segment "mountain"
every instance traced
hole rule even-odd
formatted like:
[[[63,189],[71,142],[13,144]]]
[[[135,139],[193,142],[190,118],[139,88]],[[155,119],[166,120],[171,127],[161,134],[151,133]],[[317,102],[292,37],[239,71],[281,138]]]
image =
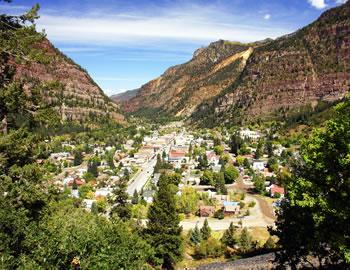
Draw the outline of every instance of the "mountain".
[[[123,103],[127,101],[136,96],[139,90],[140,89],[133,89],[135,90],[130,90],[120,93],[113,95],[109,98],[112,100],[116,103],[118,104]]]
[[[119,106],[111,101],[103,92],[99,86],[95,83],[86,71],[52,45],[47,39],[43,39],[36,47],[43,52],[45,58],[47,58],[48,63],[36,63],[38,62],[22,63],[10,58],[10,64],[15,70],[14,78],[23,82],[25,91],[29,92],[40,85],[40,94],[45,104],[54,108],[60,114],[61,120],[76,121],[83,121],[89,119],[97,119],[102,116],[111,118],[119,122],[125,119],[120,112]]]
[[[198,50],[191,61],[185,64],[170,68],[160,77],[142,86],[140,90],[136,96],[124,104],[126,111],[132,112],[152,109],[180,116],[191,116],[195,121],[204,122],[210,125],[226,122],[239,122],[259,118],[287,118],[295,114],[319,109],[342,99],[350,89],[350,2],[329,10],[322,14],[318,20],[294,33],[282,37],[275,40],[268,40],[251,44],[243,44],[221,41],[213,43],[206,48]]]
[[[169,68],[164,74],[141,87],[136,96],[123,104],[124,110],[128,112],[133,112],[147,108],[159,109],[174,115],[190,115],[196,108],[202,102],[215,96],[232,83],[244,68],[246,60],[252,52],[252,48],[248,45],[220,40],[211,44],[206,48],[198,49],[194,54],[192,59],[187,63]]]

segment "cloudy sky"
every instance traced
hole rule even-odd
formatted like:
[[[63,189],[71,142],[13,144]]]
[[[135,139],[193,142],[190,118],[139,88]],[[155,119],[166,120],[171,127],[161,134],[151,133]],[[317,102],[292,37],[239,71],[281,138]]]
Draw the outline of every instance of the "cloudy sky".
[[[314,20],[325,10],[345,2],[345,0],[183,0],[83,0],[76,1],[67,0],[16,0],[10,4],[0,3],[0,13],[4,12],[16,14],[24,11],[37,2],[41,5],[40,16],[36,26],[40,29],[45,29],[48,37],[56,46],[86,69],[103,90],[109,95],[128,89],[133,89],[160,75],[164,70],[170,66],[188,61],[196,49],[203,46],[207,46],[210,42],[222,39],[245,42],[273,38],[292,32]]]

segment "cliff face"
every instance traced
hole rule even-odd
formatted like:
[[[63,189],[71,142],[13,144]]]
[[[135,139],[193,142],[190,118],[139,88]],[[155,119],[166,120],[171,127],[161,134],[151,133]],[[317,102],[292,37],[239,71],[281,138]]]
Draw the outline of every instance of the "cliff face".
[[[212,44],[207,48],[198,50],[191,61],[185,64],[173,67],[168,70],[160,77],[143,86],[136,97],[125,104],[125,109],[130,112],[145,108],[156,108],[174,115],[190,116],[196,121],[205,121],[216,124],[226,122],[237,122],[251,119],[269,117],[286,117],[296,110],[307,107],[313,109],[323,102],[332,102],[340,100],[349,91],[350,85],[350,1],[342,6],[326,11],[317,21],[294,33],[277,39],[247,45],[220,41]]]
[[[119,106],[110,100],[88,74],[87,72],[55,48],[48,40],[44,39],[37,47],[43,51],[49,62],[48,64],[36,63],[22,64],[12,60],[11,63],[15,68],[15,79],[21,80],[24,84],[24,89],[29,92],[39,83],[41,86],[41,95],[43,99],[49,106],[53,107],[60,113],[62,120],[82,121],[89,118],[104,116],[108,116],[117,121],[123,121],[124,117],[120,114]]]
[[[317,21],[293,34],[283,37],[257,48],[251,56],[239,79],[226,92],[207,104],[202,104],[201,108],[202,112],[197,112],[197,116],[210,111],[214,118],[229,121],[237,121],[237,119],[249,119],[264,116],[286,116],[299,108],[308,106],[314,109],[321,101],[331,102],[339,100],[350,90],[350,2],[340,7],[325,12]]]
[[[196,51],[192,59],[187,63],[169,68],[164,74],[141,87],[141,88],[135,97],[124,103],[124,109],[128,112],[134,112],[141,109],[150,108],[158,109],[175,115],[188,116],[194,111],[200,103],[217,95],[225,88],[232,83],[245,66],[245,62],[252,50],[249,46],[238,43],[233,43],[225,41],[219,41],[211,44],[206,48],[202,48]]]

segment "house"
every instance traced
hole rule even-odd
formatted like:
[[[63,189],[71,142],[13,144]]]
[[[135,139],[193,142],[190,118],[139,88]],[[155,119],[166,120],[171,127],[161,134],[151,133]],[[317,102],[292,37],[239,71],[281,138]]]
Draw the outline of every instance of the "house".
[[[102,197],[106,197],[110,195],[111,195],[112,189],[107,187],[103,188],[101,188],[96,190],[95,193],[95,197],[97,198]]]
[[[264,161],[260,160],[254,160],[253,163],[252,168],[253,166],[253,170],[259,171],[263,171],[265,169],[265,165]]]
[[[267,189],[269,192],[271,197],[275,197],[277,193],[281,195],[279,196],[283,198],[285,194],[285,192],[284,188],[279,186],[275,184],[270,185]]]
[[[155,191],[153,190],[145,190],[142,195],[143,199],[148,203],[152,203],[153,202],[153,198],[155,194]]]
[[[168,157],[168,161],[171,162],[176,162],[180,161],[180,162],[184,160],[185,159],[186,161],[186,153],[185,151],[177,150],[171,150],[169,153]]]
[[[74,198],[79,198],[79,191],[76,189],[72,189],[71,192],[71,196]]]
[[[220,158],[220,157],[216,155],[214,151],[207,151],[206,153],[207,159],[209,164],[213,166],[217,166],[219,164]]]
[[[249,129],[245,128],[247,129],[241,129],[239,133],[241,138],[244,139],[248,139],[253,141],[257,141],[261,136],[259,132],[255,131],[253,131]]]
[[[82,202],[85,207],[85,208],[90,209],[91,209],[93,203],[97,201],[96,200],[90,199],[84,199],[83,202]]]
[[[67,184],[69,186],[73,186],[74,182],[78,185],[76,186],[80,186],[86,183],[85,182],[83,179],[75,178],[74,179],[70,179]]]
[[[224,201],[223,203],[223,207],[224,215],[235,215],[240,213],[240,209],[239,202]]]
[[[200,206],[199,213],[201,218],[202,217],[209,217],[214,215],[215,211],[215,207],[213,206]]]

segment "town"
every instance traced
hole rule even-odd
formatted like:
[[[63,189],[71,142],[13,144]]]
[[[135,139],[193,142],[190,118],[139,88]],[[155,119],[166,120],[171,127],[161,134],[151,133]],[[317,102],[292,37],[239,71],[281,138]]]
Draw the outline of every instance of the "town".
[[[268,227],[273,226],[275,221],[275,213],[285,194],[283,184],[289,176],[288,162],[297,154],[296,148],[289,143],[281,140],[269,129],[261,130],[245,128],[230,130],[188,129],[182,122],[174,122],[164,126],[155,128],[139,125],[132,127],[124,137],[121,144],[112,141],[90,138],[89,143],[78,138],[58,137],[45,141],[46,148],[53,149],[46,159],[38,159],[37,162],[47,168],[53,184],[66,194],[79,201],[87,211],[108,217],[116,201],[110,200],[114,195],[114,189],[127,179],[125,184],[126,200],[131,206],[131,217],[145,226],[147,222],[147,213],[157,191],[157,184],[162,174],[175,174],[179,180],[176,196],[178,210],[180,214],[180,224],[185,232],[192,232],[206,225],[220,234],[231,226],[239,228],[247,228],[259,245],[264,245],[269,239]]]

